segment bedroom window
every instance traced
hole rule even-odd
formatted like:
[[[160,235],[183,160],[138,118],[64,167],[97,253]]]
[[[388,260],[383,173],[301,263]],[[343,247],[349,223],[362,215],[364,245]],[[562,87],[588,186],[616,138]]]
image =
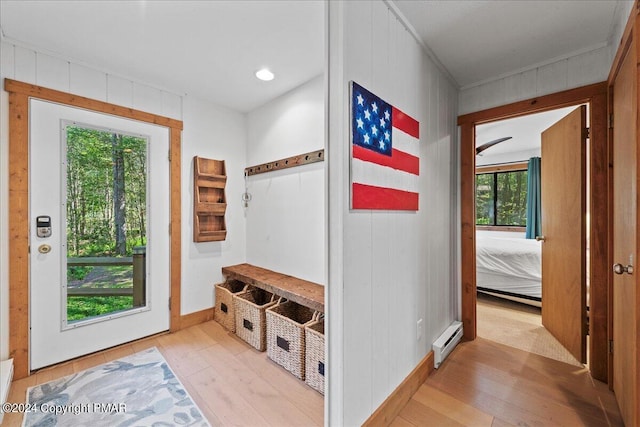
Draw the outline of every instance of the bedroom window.
[[[476,225],[503,226],[526,226],[527,170],[486,173],[476,174]]]

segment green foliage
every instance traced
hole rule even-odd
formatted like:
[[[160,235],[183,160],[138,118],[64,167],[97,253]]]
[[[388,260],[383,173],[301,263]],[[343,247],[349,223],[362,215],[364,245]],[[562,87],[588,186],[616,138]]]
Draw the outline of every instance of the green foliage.
[[[482,174],[476,175],[476,225],[526,226],[527,171],[514,171]]]
[[[123,310],[129,309],[133,307],[133,296],[116,296],[74,297],[67,297],[67,321],[80,320],[89,317],[97,316]]]
[[[75,280],[83,280],[94,268],[90,266],[69,266],[67,273],[68,279]]]
[[[67,126],[67,135],[67,230],[68,256],[113,256],[115,249],[114,198],[114,176],[119,168],[124,168],[124,198],[126,242],[126,256],[131,256],[133,247],[146,241],[146,187],[147,141],[142,138],[105,131],[74,126]],[[125,159],[121,166],[116,166],[113,159],[116,151]]]

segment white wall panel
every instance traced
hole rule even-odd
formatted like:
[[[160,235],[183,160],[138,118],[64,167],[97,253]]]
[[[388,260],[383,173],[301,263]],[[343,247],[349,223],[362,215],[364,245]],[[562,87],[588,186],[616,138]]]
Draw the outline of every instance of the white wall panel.
[[[105,73],[80,65],[72,63],[70,66],[70,93],[82,94],[86,97],[103,101],[107,101],[107,77]]]
[[[130,108],[134,108],[133,96],[133,89],[134,83],[131,81],[109,74],[107,76],[107,102]]]
[[[564,59],[542,67],[538,68],[537,77],[537,95],[554,93],[568,88],[568,60]]]
[[[391,393],[429,351],[436,326],[450,323],[456,315],[451,299],[451,256],[449,239],[452,221],[451,181],[454,171],[451,155],[456,128],[453,119],[457,111],[457,91],[428,58],[411,34],[383,2],[375,1],[329,2],[332,32],[339,43],[330,45],[330,63],[345,64],[330,69],[330,78],[340,78],[345,92],[331,90],[329,106],[343,105],[342,116],[330,115],[330,129],[336,124],[343,126],[341,134],[333,134],[328,147],[333,156],[329,171],[330,193],[349,194],[349,156],[350,150],[348,81],[355,81],[420,122],[420,208],[419,212],[350,211],[347,204],[337,211],[330,202],[330,215],[341,215],[343,237],[340,242],[330,241],[330,250],[343,253],[342,260],[331,263],[331,269],[342,270],[343,290],[338,296],[340,281],[331,272],[330,305],[343,306],[343,319],[341,323],[338,343],[333,339],[334,329],[329,334],[330,346],[343,346],[342,390],[331,389],[329,408],[345,408],[341,414],[331,413],[331,421],[337,425],[360,425]],[[423,318],[424,331],[422,340],[416,340],[418,318]],[[340,221],[331,219],[331,227],[340,226]],[[335,380],[333,371],[329,370],[330,382]]]
[[[133,108],[139,110],[159,115],[161,115],[163,111],[162,100],[162,91],[158,89],[149,86],[134,82],[133,87]]]
[[[515,102],[603,81],[607,79],[612,59],[611,46],[606,46],[546,64],[478,85],[462,88],[459,97],[459,114],[465,114]]]
[[[247,262],[252,264],[325,285],[326,281],[326,206],[325,161],[293,168],[250,176],[246,180],[248,190],[252,198],[244,212],[247,223]],[[247,114],[248,131],[247,156],[247,167],[324,148],[325,143],[324,84],[323,76],[319,76],[257,109]],[[240,200],[240,193],[233,195],[234,200]]]
[[[32,50],[27,49],[19,46],[14,46],[15,70],[15,79],[27,83],[36,84],[36,53]]]
[[[9,164],[8,157],[8,140],[9,136],[8,127],[9,116],[8,105],[8,93],[0,89],[0,207],[0,360],[6,360],[9,356],[8,340],[9,332],[9,316],[8,267],[9,263],[8,254],[8,182],[9,178],[8,173]],[[4,78],[14,78],[14,46],[0,41],[1,64],[0,69],[0,82],[4,83]]]
[[[178,119],[182,119],[182,98],[181,96],[164,91],[162,91],[162,115],[168,117]]]
[[[605,80],[608,75],[611,64],[609,56],[610,47],[606,46],[599,49],[580,55],[569,58],[567,66],[568,68],[568,85],[571,87],[578,87],[594,83]],[[598,76],[604,76],[601,78]]]
[[[63,59],[38,52],[36,53],[36,84],[48,88],[66,92],[70,92],[70,85],[69,62]]]
[[[15,53],[14,46],[10,44],[4,42],[0,42],[0,74],[4,77],[14,79],[15,73]]]
[[[181,314],[187,314],[212,307],[214,303],[214,285],[223,281],[221,270],[223,266],[231,265],[245,262],[246,250],[245,218],[239,195],[244,191],[243,172],[246,162],[246,120],[244,115],[212,104],[191,96],[184,96],[184,123],[182,153],[182,279]],[[227,236],[226,241],[197,243],[193,242],[193,159],[195,155],[225,161],[227,176],[226,192],[227,202],[226,218]]]

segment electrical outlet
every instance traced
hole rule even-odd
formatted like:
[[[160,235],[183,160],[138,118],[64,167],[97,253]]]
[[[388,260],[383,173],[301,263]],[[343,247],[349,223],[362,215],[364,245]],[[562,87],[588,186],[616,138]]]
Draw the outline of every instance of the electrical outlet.
[[[423,331],[423,320],[421,317],[417,322],[417,328],[416,337],[417,341],[420,341],[422,337]]]

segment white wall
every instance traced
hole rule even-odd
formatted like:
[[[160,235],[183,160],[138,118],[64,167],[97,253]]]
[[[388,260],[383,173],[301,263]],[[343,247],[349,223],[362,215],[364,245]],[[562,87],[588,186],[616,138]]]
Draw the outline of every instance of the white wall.
[[[431,349],[432,342],[457,316],[457,283],[453,272],[455,245],[452,240],[457,224],[454,206],[457,195],[455,188],[457,130],[456,125],[457,91],[426,55],[421,47],[385,3],[379,1],[329,2],[330,101],[329,106],[329,266],[329,400],[330,425],[359,426],[380,405]],[[351,79],[355,81],[416,119],[420,122],[420,210],[416,212],[349,211],[349,139],[348,83]],[[417,341],[417,321],[421,317],[424,321],[423,337]]]
[[[548,63],[501,78],[477,85],[462,88],[460,92],[459,109],[459,114],[465,114],[490,108],[526,99],[532,98],[603,81],[607,78],[612,59],[610,46],[605,46],[594,50],[571,57]]]
[[[43,86],[161,115],[183,120],[184,124],[182,143],[182,193],[183,197],[182,214],[182,298],[181,313],[186,314],[213,306],[213,284],[221,279],[220,266],[228,264],[244,262],[245,244],[245,231],[244,218],[240,204],[230,201],[227,214],[228,234],[227,241],[220,243],[192,244],[192,155],[210,156],[227,160],[227,167],[230,172],[227,194],[239,201],[242,185],[242,171],[245,165],[246,141],[246,121],[243,115],[214,106],[190,96],[183,97],[148,84],[129,80],[73,61],[2,41],[0,45],[0,76]],[[3,89],[0,93],[0,360],[8,357],[9,324],[8,271],[8,95]]]
[[[245,210],[247,225],[247,262],[259,266],[322,284],[326,284],[326,249],[325,162],[320,162],[288,169],[250,176],[247,180],[247,188],[252,198]],[[325,148],[324,76],[319,76],[248,114],[247,167]],[[241,198],[238,193],[231,198],[234,203]]]
[[[196,311],[206,309],[214,305],[214,285],[223,281],[221,267],[245,262],[246,246],[246,224],[240,197],[243,190],[243,171],[246,164],[246,117],[241,114],[209,103],[187,94],[184,98],[184,121],[182,157],[183,162],[182,171],[182,288],[181,313],[185,314]],[[225,217],[227,229],[226,241],[198,243],[193,242],[193,159],[196,155],[202,157],[224,160],[227,173],[227,184],[225,190],[227,201],[227,209]]]

